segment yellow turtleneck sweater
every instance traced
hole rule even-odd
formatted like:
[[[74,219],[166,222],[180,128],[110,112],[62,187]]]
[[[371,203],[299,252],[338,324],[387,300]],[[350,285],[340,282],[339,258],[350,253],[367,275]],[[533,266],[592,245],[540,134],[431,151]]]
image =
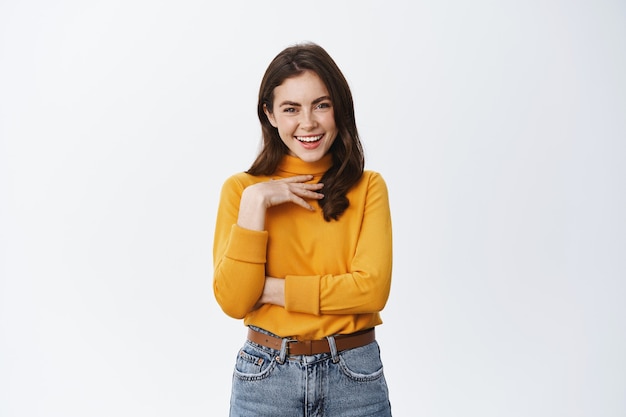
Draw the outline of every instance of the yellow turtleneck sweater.
[[[267,210],[265,231],[255,231],[238,227],[237,222],[241,194],[247,186],[274,178],[282,178],[303,174],[314,174],[313,182],[318,182],[323,174],[333,163],[329,154],[318,162],[308,163],[292,156],[285,156],[272,177],[258,176],[241,173],[231,176],[223,185],[217,217],[214,241],[214,291],[216,299],[226,314],[235,318],[244,318],[244,325],[254,325],[283,337],[293,337],[301,340],[322,338],[329,335],[346,334],[373,327],[381,323],[379,313],[385,305],[390,291],[392,264],[392,231],[387,189],[383,178],[377,172],[365,171],[361,179],[347,194],[350,205],[337,221],[325,222],[318,204],[312,203],[317,210],[312,212],[289,202]],[[253,310],[263,290],[265,275],[285,279],[285,307],[267,304]]]

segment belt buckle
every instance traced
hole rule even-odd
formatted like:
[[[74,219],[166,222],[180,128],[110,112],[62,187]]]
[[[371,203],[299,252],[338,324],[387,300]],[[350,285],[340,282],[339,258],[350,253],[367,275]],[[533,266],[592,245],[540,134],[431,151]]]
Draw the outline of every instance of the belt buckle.
[[[283,364],[286,358],[286,356],[291,356],[290,349],[290,344],[298,341],[295,339],[287,338],[283,338],[281,344],[280,353],[277,357],[276,355],[276,360],[279,364]]]
[[[308,356],[313,355],[313,345],[312,340],[308,340],[300,341],[296,339],[289,339],[287,342],[287,351],[288,355],[293,356],[302,355],[306,355]],[[291,353],[291,343],[297,343],[299,352],[297,353]]]
[[[299,341],[297,339],[287,338],[286,343],[286,352],[287,356],[291,356],[292,355],[290,352],[290,346],[293,342],[294,343]]]

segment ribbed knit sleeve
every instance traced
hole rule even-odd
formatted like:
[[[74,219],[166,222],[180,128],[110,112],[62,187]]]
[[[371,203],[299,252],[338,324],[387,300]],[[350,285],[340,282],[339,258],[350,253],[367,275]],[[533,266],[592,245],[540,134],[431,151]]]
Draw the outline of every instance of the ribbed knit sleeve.
[[[242,318],[254,307],[262,292],[265,280],[265,269],[268,235],[267,231],[255,231],[242,228],[236,225],[240,198],[243,187],[235,178],[231,178],[223,185],[215,230],[214,249],[214,273],[213,288],[216,299],[225,313],[235,318]]]
[[[360,185],[367,187],[366,193],[351,193],[350,205],[355,207],[350,214],[359,213],[361,217],[356,245],[349,263],[349,272],[341,274],[326,274],[315,276],[304,276],[286,275],[285,308],[290,311],[312,314],[362,314],[379,312],[384,308],[390,292],[392,265],[392,229],[387,187],[382,177],[377,172],[365,177],[366,184]],[[365,201],[358,201],[359,195]],[[343,239],[338,234],[335,239]]]

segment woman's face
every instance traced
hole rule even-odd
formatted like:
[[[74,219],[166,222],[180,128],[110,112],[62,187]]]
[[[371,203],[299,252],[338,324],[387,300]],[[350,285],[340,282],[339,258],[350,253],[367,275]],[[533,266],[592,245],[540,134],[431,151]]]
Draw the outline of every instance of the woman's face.
[[[311,71],[306,71],[300,75],[287,79],[274,89],[273,113],[266,108],[264,110],[271,124],[277,129],[281,139],[289,149],[289,154],[297,157],[306,162],[315,162],[319,160],[328,152],[338,133],[335,123],[333,105],[326,87],[317,74]]]

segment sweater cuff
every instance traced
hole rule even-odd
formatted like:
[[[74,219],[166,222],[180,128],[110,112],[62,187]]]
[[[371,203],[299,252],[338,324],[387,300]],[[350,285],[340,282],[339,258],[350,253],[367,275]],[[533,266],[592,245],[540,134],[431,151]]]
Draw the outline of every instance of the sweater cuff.
[[[285,276],[285,310],[292,312],[297,312],[318,315],[320,314],[320,276]]]
[[[228,245],[225,252],[226,257],[239,261],[250,263],[258,263],[256,264],[266,263],[266,256],[268,236],[268,231],[258,231],[246,229],[234,224],[231,229],[231,234]]]

